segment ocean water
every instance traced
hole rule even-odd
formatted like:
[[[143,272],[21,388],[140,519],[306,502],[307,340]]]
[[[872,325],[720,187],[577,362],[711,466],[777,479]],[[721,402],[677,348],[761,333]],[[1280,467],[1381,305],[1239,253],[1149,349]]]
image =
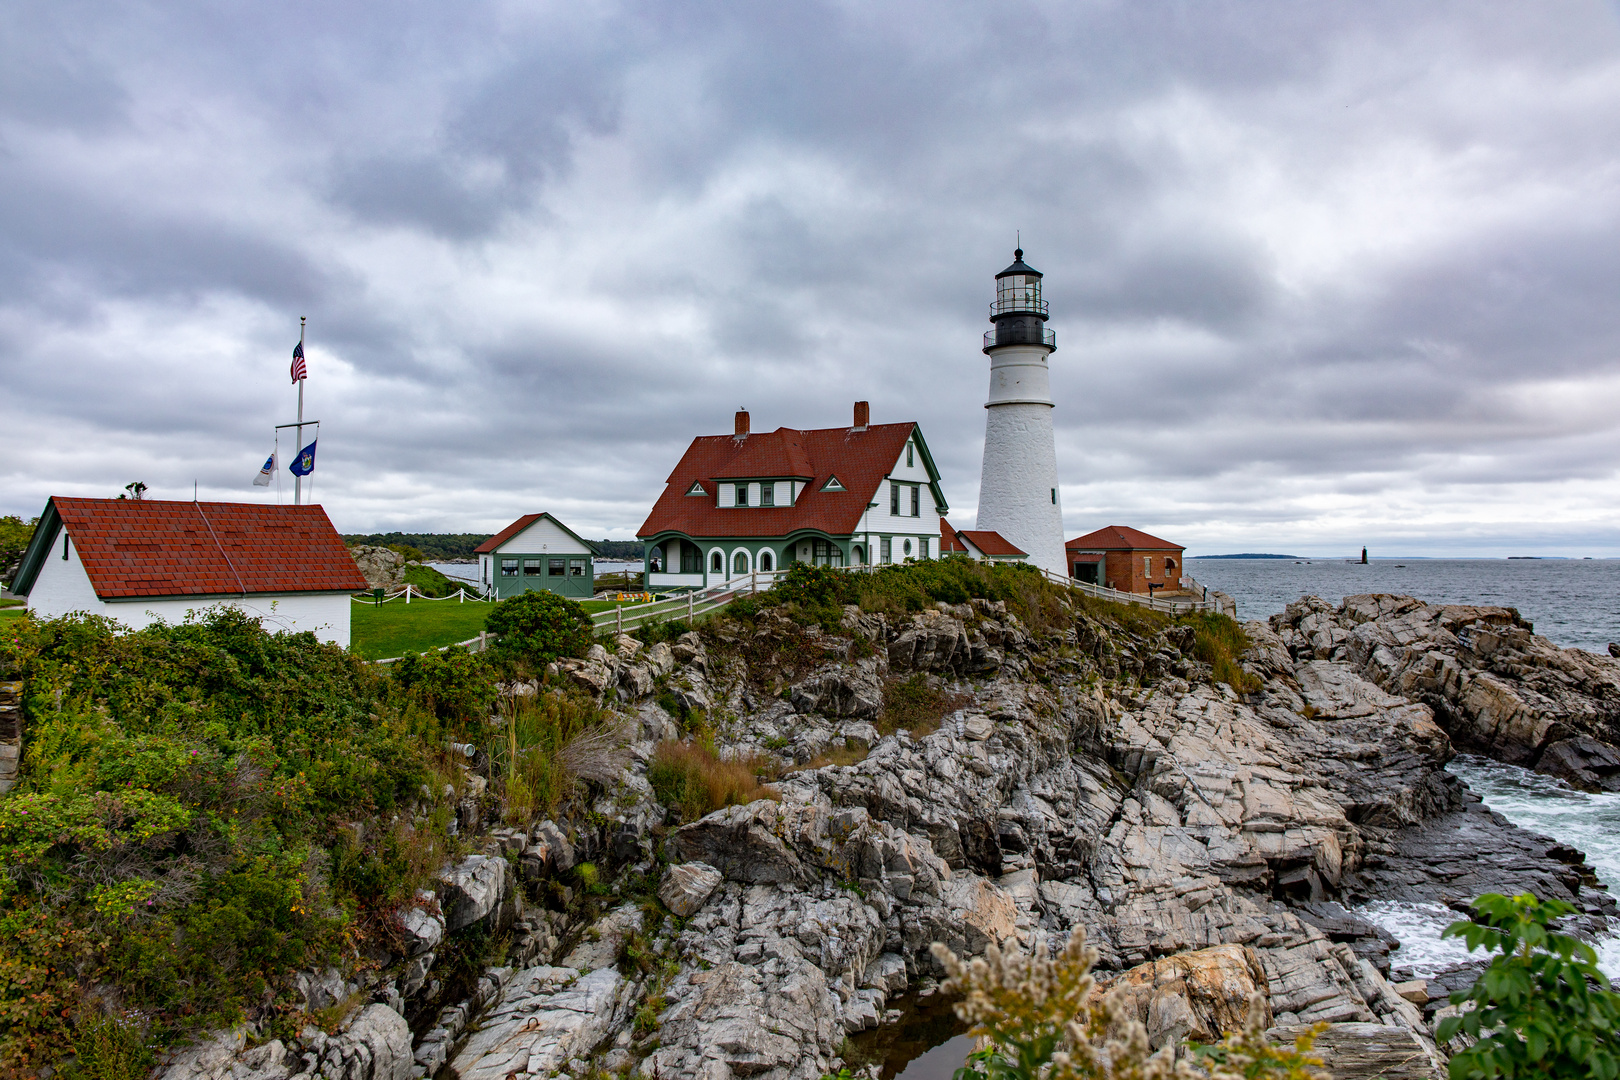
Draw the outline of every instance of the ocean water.
[[[1511,606],[1533,623],[1536,631],[1560,645],[1605,653],[1609,642],[1620,641],[1620,560],[1421,559],[1401,560],[1374,559],[1367,565],[1341,560],[1189,559],[1185,568],[1200,584],[1235,597],[1240,620],[1269,618],[1303,595],[1315,595],[1334,603],[1351,594],[1378,592],[1406,594],[1428,602]]]
[[[1599,878],[1612,892],[1620,888],[1620,794],[1582,792],[1557,779],[1474,755],[1460,755],[1447,768],[1464,781],[1491,807],[1516,825],[1582,850]],[[1444,905],[1374,902],[1355,909],[1397,937],[1402,947],[1391,957],[1395,967],[1421,979],[1427,977],[1470,957],[1457,939],[1441,939],[1440,932],[1460,917]],[[1599,954],[1599,966],[1613,979],[1620,979],[1620,933],[1613,932],[1593,943]]]

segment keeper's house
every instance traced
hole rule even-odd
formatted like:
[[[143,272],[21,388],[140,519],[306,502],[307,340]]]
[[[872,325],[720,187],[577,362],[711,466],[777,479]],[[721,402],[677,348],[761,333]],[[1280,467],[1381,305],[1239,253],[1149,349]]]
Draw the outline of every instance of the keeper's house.
[[[78,611],[105,616],[136,630],[157,621],[180,623],[190,614],[225,605],[241,608],[274,632],[312,632],[322,641],[349,646],[351,595],[369,587],[321,506],[53,497],[48,501],[20,565],[13,590],[27,599],[29,612],[46,619]]]
[[[591,598],[594,590],[594,548],[547,512],[524,515],[475,549],[479,558],[481,582],[501,600],[532,590],[545,590],[572,598]]]
[[[1130,593],[1151,594],[1162,590],[1170,594],[1181,589],[1184,547],[1127,526],[1109,526],[1068,541],[1065,545],[1067,561],[1074,579]]]
[[[702,588],[799,562],[831,566],[886,564],[939,556],[939,520],[947,510],[938,473],[916,423],[870,424],[867,402],[856,402],[850,427],[809,430],[784,429],[752,435],[748,411],[736,412],[734,434],[696,437],[667,480],[666,488],[637,534],[646,545],[645,568],[650,589]]]
[[[940,548],[943,555],[962,554],[981,561],[998,562],[1027,562],[1027,553],[1018,548],[996,531],[988,530],[956,530],[943,517],[940,521]]]

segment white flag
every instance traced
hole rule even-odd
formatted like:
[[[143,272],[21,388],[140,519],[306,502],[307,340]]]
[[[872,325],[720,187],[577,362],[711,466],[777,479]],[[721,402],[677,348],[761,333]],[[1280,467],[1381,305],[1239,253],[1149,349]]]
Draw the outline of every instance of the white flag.
[[[254,486],[269,486],[277,467],[276,454],[272,453],[253,481]]]

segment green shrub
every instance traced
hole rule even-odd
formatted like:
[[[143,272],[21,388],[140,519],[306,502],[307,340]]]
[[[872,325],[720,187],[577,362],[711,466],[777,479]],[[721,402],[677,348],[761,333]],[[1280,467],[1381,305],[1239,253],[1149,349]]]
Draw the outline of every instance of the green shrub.
[[[621,741],[610,726],[611,718],[600,711],[588,697],[578,691],[548,692],[528,698],[503,698],[500,708],[504,728],[503,737],[490,743],[489,750],[497,772],[504,778],[507,818],[511,824],[525,825],[551,812],[574,791],[576,781],[582,777],[606,782],[622,765]]]
[[[937,730],[939,722],[945,715],[972,702],[972,695],[950,693],[922,673],[917,673],[904,680],[892,678],[886,683],[883,711],[876,725],[881,733],[891,734],[903,728],[909,730],[913,738],[920,738]]]
[[[135,1018],[92,1015],[80,1016],[73,1042],[77,1062],[69,1075],[77,1080],[143,1080],[154,1063],[154,1055],[145,1044],[142,1026]]]
[[[36,1071],[94,1033],[77,995],[81,986],[99,986],[152,1021],[147,1039],[162,1046],[182,1033],[238,1022],[291,971],[354,954],[353,942],[391,933],[391,911],[453,851],[444,802],[361,835],[351,823],[384,821],[445,785],[445,741],[466,736],[372,666],[310,634],[269,634],[239,611],[225,608],[189,622],[126,632],[97,617],[18,621],[0,636],[0,666],[23,680],[29,735],[17,785],[0,806],[0,1074]]]
[[[389,666],[389,675],[395,687],[443,720],[480,720],[489,717],[494,710],[496,675],[483,655],[471,653],[460,645],[447,649],[418,655],[406,655]]]
[[[492,659],[510,666],[524,666],[536,672],[549,663],[563,657],[583,657],[593,641],[593,626],[583,606],[549,591],[532,590],[498,603],[486,618],[486,630],[500,637],[491,650]]]
[[[1442,936],[1461,938],[1471,951],[1479,947],[1497,954],[1469,991],[1451,994],[1451,1003],[1469,1010],[1441,1022],[1436,1036],[1443,1045],[1462,1033],[1478,1041],[1453,1055],[1448,1069],[1453,1080],[1485,1080],[1489,1078],[1591,1078],[1611,1080],[1620,1075],[1620,999],[1597,966],[1595,951],[1583,942],[1551,930],[1555,920],[1576,910],[1559,900],[1541,901],[1529,894],[1512,897],[1486,893],[1471,904],[1477,921],[1458,921],[1447,928]]]

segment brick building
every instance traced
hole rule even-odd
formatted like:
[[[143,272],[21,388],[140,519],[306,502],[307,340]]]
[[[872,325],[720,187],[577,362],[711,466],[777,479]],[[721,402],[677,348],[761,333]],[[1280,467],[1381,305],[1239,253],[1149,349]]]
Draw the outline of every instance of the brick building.
[[[1133,528],[1115,525],[1106,527],[1068,541],[1065,545],[1070,574],[1073,578],[1125,592],[1160,595],[1180,591],[1183,571],[1183,547]]]

